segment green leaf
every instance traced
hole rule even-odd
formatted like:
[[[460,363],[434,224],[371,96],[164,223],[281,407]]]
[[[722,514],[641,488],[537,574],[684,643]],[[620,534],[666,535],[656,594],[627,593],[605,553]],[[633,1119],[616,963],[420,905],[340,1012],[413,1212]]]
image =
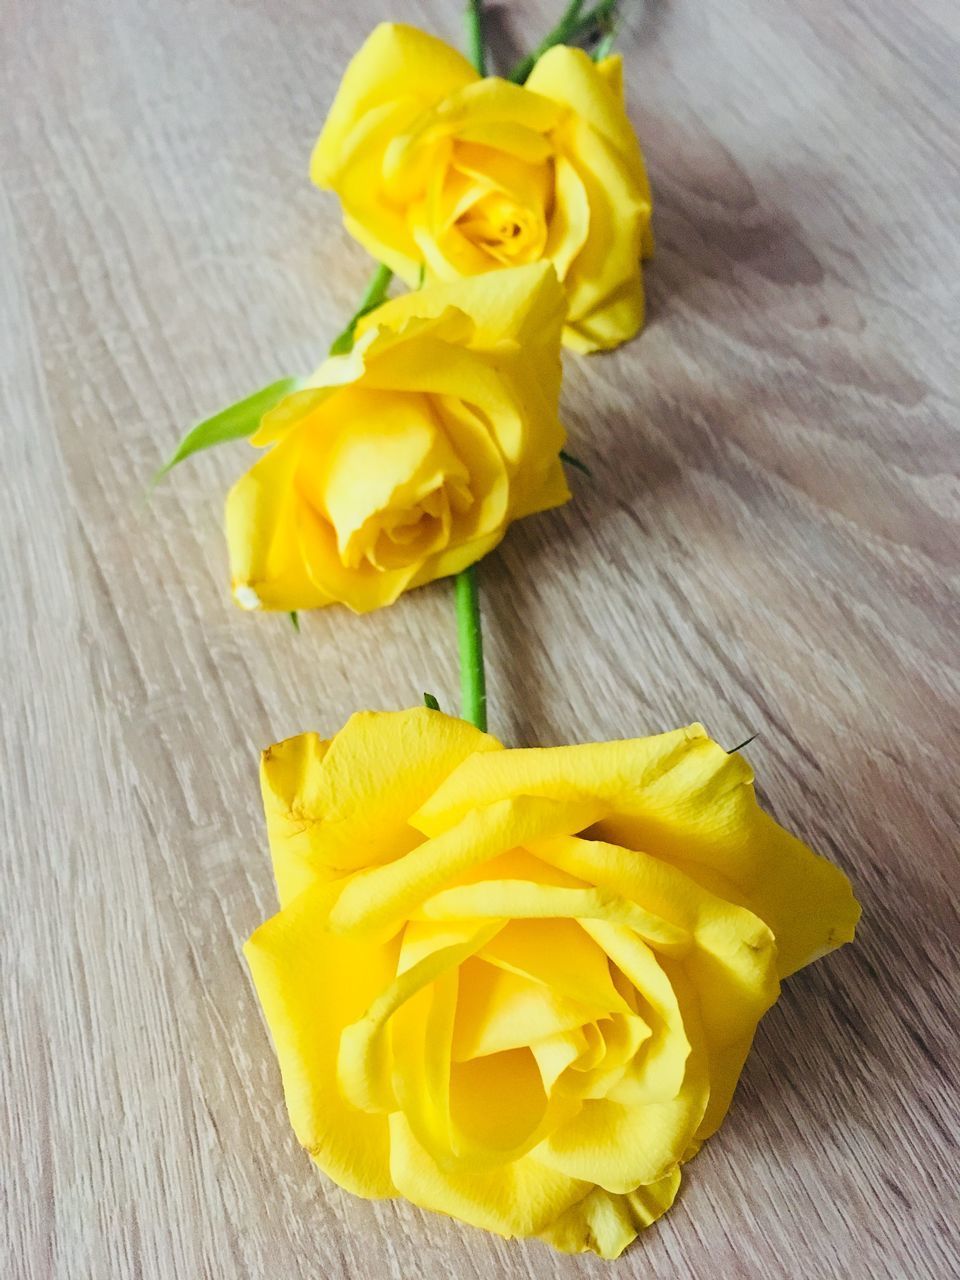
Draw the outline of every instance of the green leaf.
[[[259,425],[261,417],[301,384],[300,378],[288,377],[272,383],[193,427],[183,438],[171,457],[154,475],[152,485],[156,484],[176,465],[191,455],[219,444],[252,435]]]
[[[292,626],[295,632],[300,633],[300,627],[298,615],[297,611],[289,611],[289,618]]]
[[[736,746],[728,750],[726,754],[733,754],[738,752],[754,741],[759,735],[758,733],[754,733]]]
[[[438,711],[440,710],[439,702],[433,694],[425,691],[423,695],[425,706],[430,709]]]

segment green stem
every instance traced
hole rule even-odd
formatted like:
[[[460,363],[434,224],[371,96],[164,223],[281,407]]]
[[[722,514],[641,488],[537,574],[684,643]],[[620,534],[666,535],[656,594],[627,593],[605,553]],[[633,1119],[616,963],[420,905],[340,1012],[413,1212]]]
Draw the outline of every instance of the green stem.
[[[579,38],[608,27],[616,8],[618,0],[602,0],[583,14],[583,0],[572,0],[556,25],[531,54],[515,65],[508,78],[515,83],[524,84],[538,59],[552,47],[562,44],[571,44]]]
[[[457,574],[455,581],[456,608],[461,668],[462,717],[483,732],[487,728],[486,688],[476,564]]]
[[[462,717],[483,732],[487,729],[486,688],[476,563],[455,576],[455,595],[461,676],[462,704]],[[468,0],[466,13],[468,57],[480,76],[486,76],[486,55],[483,25],[483,0]]]
[[[349,352],[353,346],[355,330],[359,320],[384,302],[393,274],[392,270],[380,263],[371,278],[363,295],[356,311],[344,329],[331,344],[330,355],[337,355]]]
[[[486,58],[484,30],[483,0],[468,0],[466,14],[468,57],[480,76],[486,76]]]

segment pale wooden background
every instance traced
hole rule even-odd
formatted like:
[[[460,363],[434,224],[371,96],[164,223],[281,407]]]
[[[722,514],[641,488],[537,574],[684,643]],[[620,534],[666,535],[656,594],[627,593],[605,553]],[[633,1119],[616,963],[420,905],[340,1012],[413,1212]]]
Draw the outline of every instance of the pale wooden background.
[[[307,618],[298,638],[283,617],[244,616],[228,602],[220,514],[225,486],[248,460],[242,444],[184,467],[147,507],[143,483],[187,423],[282,373],[306,370],[349,312],[368,267],[306,175],[307,153],[347,56],[387,8],[376,0],[59,0],[6,0],[3,24],[2,375],[2,980],[4,1052],[0,1276],[21,1278],[458,1277],[924,1278],[957,1276],[957,775],[957,546],[959,13],[954,0],[625,0],[629,97],[653,170],[659,253],[649,273],[651,322],[643,338],[614,356],[568,361],[565,403],[574,448],[596,471],[568,508],[517,527],[483,570],[495,730],[515,744],[648,733],[700,716],[724,743],[760,732],[749,752],[773,812],[851,872],[866,910],[858,943],[795,979],[764,1025],[728,1125],[692,1166],[677,1209],[615,1266],[501,1241],[400,1204],[358,1202],[320,1180],[288,1132],[273,1058],[238,948],[274,903],[256,790],[256,750],[303,727],[334,731],[353,708],[410,705],[426,687],[454,706],[456,674],[449,585],[437,584],[366,620],[335,610]],[[507,53],[544,29],[561,0],[518,0],[500,9],[497,38]],[[459,2],[401,3],[391,12],[458,40]]]

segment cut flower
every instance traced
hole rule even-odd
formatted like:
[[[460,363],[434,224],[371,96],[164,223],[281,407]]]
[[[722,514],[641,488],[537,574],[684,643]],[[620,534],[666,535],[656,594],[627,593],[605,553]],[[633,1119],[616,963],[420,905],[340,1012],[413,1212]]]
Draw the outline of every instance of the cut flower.
[[[563,295],[551,264],[537,263],[489,277],[427,287],[382,305],[359,322],[353,351],[329,358],[310,379],[266,414],[250,443],[269,447],[264,457],[234,486],[227,499],[226,522],[234,599],[245,608],[300,610],[340,602],[361,613],[392,603],[403,591],[460,571],[479,560],[501,540],[512,520],[562,504],[569,497],[559,453],[566,437],[558,419]]]
[[[509,750],[464,722],[425,708],[396,713],[360,713],[329,742],[304,733],[264,752],[261,781],[281,909],[248,940],[247,955],[280,1063],[288,1109],[297,1136],[326,1174],[357,1195],[398,1196],[506,1236],[538,1236],[563,1251],[591,1250],[611,1259],[672,1204],[683,1164],[719,1126],[729,1105],[759,1019],[778,997],[780,979],[852,938],[859,911],[845,875],[774,823],[756,804],[749,766],[711,741],[698,724],[651,738],[548,749]]]
[[[310,172],[315,183],[338,194],[348,231],[378,259],[415,287],[422,267],[429,279],[452,280],[543,259],[553,262],[566,293],[568,309],[563,342],[580,352],[612,347],[635,335],[643,323],[644,299],[641,260],[652,252],[651,197],[642,154],[624,106],[621,59],[615,55],[595,64],[582,50],[558,45],[542,55],[523,87],[495,77],[480,78],[467,60],[441,40],[408,26],[385,23],[376,28],[350,63],[313,152]]]

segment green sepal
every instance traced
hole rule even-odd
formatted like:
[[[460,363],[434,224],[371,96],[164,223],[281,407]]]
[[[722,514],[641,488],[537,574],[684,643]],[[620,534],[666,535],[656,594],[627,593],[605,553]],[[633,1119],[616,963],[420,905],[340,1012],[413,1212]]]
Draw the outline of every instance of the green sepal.
[[[591,478],[593,474],[589,467],[579,459],[573,455],[561,449],[559,455],[562,462],[577,469],[587,476]]]
[[[301,378],[288,377],[274,382],[198,424],[187,432],[168,461],[155,474],[151,484],[156,484],[176,465],[192,455],[219,444],[248,437],[256,431],[263,416],[286,396],[301,386]]]

